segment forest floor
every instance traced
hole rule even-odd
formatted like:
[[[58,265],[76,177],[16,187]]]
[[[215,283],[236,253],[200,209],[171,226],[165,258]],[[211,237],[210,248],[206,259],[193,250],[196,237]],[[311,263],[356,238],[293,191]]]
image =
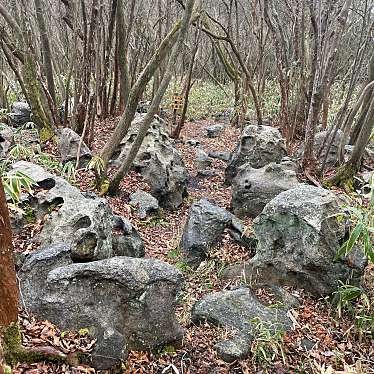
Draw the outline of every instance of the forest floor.
[[[185,274],[185,285],[178,301],[177,316],[185,331],[183,344],[180,348],[167,347],[161,352],[132,352],[122,367],[122,373],[218,374],[223,373],[335,373],[329,367],[341,373],[374,373],[374,342],[358,335],[353,327],[354,321],[348,316],[338,318],[335,307],[331,305],[327,299],[315,300],[306,296],[300,291],[290,290],[299,300],[300,308],[291,311],[295,328],[280,338],[271,336],[253,343],[250,358],[229,365],[218,358],[213,348],[214,344],[228,336],[230,332],[210,324],[194,325],[190,319],[190,312],[194,303],[206,294],[235,286],[222,280],[219,275],[224,266],[248,260],[253,254],[233,242],[228,234],[212,256],[195,271],[188,268],[181,260],[178,248],[189,206],[195,201],[203,197],[226,209],[230,209],[231,189],[223,185],[226,163],[217,159],[212,162],[218,176],[206,178],[199,177],[194,163],[196,149],[181,142],[176,145],[183,157],[190,174],[189,193],[181,208],[174,212],[164,211],[158,216],[141,221],[129,204],[129,195],[138,189],[149,190],[140,175],[133,172],[122,182],[120,194],[115,197],[109,197],[108,201],[115,214],[126,216],[137,229],[145,243],[146,257],[159,259],[177,267]],[[28,346],[48,344],[65,353],[90,350],[93,342],[81,332],[62,333],[49,322],[38,320],[22,312],[20,319],[23,330],[23,343]],[[224,133],[217,138],[211,139],[206,137],[206,129],[213,121],[202,120],[186,123],[182,133],[182,140],[197,139],[205,151],[233,151],[240,135],[240,130],[227,126]],[[20,362],[14,374],[63,373],[94,373],[94,369],[84,366],[74,366],[74,361],[69,364],[59,365],[41,363],[30,365]],[[112,119],[100,124],[96,136],[93,152],[100,150],[116,124]],[[34,235],[36,228],[29,225],[28,231],[15,238],[15,249],[32,250],[27,239]],[[82,190],[92,190],[93,175],[86,171],[80,171],[76,180]],[[257,294],[269,303],[273,300],[267,291],[259,289]],[[245,220],[247,231],[251,231],[251,221]]]

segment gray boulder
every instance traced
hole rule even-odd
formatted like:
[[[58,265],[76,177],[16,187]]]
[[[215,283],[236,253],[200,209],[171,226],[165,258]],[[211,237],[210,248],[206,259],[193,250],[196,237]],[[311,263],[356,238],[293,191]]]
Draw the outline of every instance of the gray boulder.
[[[192,310],[192,321],[196,323],[207,321],[213,324],[224,327],[231,332],[232,337],[228,340],[217,343],[215,347],[219,356],[227,362],[232,362],[246,357],[249,353],[252,340],[256,339],[257,329],[256,324],[261,323],[272,332],[288,330],[292,328],[292,324],[287,314],[288,305],[277,308],[267,306],[262,303],[251,289],[244,287],[233,290],[227,290],[215,293],[209,294],[195,304]]]
[[[14,102],[11,108],[11,112],[8,115],[9,121],[10,119],[10,124],[14,127],[19,127],[31,121],[31,110],[28,104],[24,102]]]
[[[229,152],[225,152],[213,151],[208,153],[208,156],[212,158],[221,160],[226,162],[229,161],[230,157],[231,157],[231,153]]]
[[[75,163],[77,157],[78,149],[80,141],[80,136],[70,128],[63,128],[58,131],[57,138],[57,143],[58,147],[61,157],[61,161],[64,163],[71,161]],[[83,141],[80,150],[80,166],[86,165],[88,161],[92,158],[91,152],[87,146]]]
[[[226,210],[211,203],[205,199],[201,199],[190,207],[187,220],[184,229],[180,244],[183,252],[186,263],[191,266],[196,267],[209,255],[210,250],[217,246],[221,241],[225,230],[228,230],[235,240],[248,247],[252,245],[251,238],[244,238],[244,226],[236,217]]]
[[[209,169],[212,165],[212,161],[208,156],[208,155],[205,151],[201,150],[197,150],[196,155],[196,157],[194,161],[197,169],[198,171],[205,170]]]
[[[14,130],[10,127],[4,124],[0,124],[0,158],[5,158],[7,155],[10,149],[14,143]]]
[[[250,165],[246,164],[241,167],[233,181],[232,186],[232,207],[235,215],[239,217],[246,216],[255,217],[261,213],[267,203],[282,192],[295,187],[298,183],[295,171],[285,169],[283,165],[272,163],[260,169],[253,169]]]
[[[249,164],[254,168],[261,168],[272,162],[280,162],[283,157],[287,155],[284,141],[278,129],[270,126],[265,126],[249,125],[244,129],[239,143],[232,155],[225,173],[226,183],[230,184],[241,166],[245,164]]]
[[[41,232],[35,239],[39,241],[43,247],[59,242],[64,242],[70,245],[74,261],[89,261],[113,257],[112,242],[113,215],[110,207],[104,200],[91,193],[82,193],[75,187],[69,184],[65,179],[56,176],[46,171],[40,166],[24,161],[20,161],[12,165],[12,172],[20,171],[34,180],[40,190],[33,195],[28,197],[28,204],[32,208],[37,219],[47,216]]]
[[[321,165],[326,155],[328,146],[332,138],[333,133],[328,130],[323,131],[319,132],[315,135],[315,140],[313,150],[314,148],[314,154],[319,157],[316,157]],[[327,156],[325,166],[332,167],[337,165],[339,161],[339,150],[340,144],[343,134],[344,133],[339,129],[330,148],[329,152]],[[303,144],[298,151],[297,156],[301,158],[303,154],[304,150]]]
[[[140,172],[151,188],[151,193],[159,202],[160,206],[169,209],[177,209],[182,203],[187,194],[188,173],[181,156],[174,146],[165,129],[163,124],[154,119],[133,164],[134,169]],[[139,114],[133,122],[127,135],[121,143],[115,163],[121,164],[126,157],[138,132],[143,116]]]
[[[225,127],[224,125],[217,124],[215,125],[209,126],[207,129],[207,136],[210,138],[215,138],[217,137],[224,131]]]
[[[64,329],[77,329],[86,328],[97,341],[91,357],[91,364],[97,369],[102,370],[109,369],[127,356],[130,350],[152,350],[168,344],[180,343],[183,332],[175,317],[176,298],[183,281],[181,273],[171,266],[158,260],[115,257],[111,259],[78,264],[68,264],[48,271],[53,264],[52,259],[47,270],[38,276],[25,267],[30,266],[41,268],[49,261],[43,260],[40,253],[38,258],[24,264],[20,274],[22,292],[26,308],[41,319],[47,319]]]
[[[284,285],[303,289],[312,294],[318,296],[330,294],[336,290],[340,280],[344,282],[351,278],[358,280],[362,273],[366,262],[362,254],[356,252],[348,258],[335,261],[336,253],[345,240],[345,229],[344,220],[339,220],[338,216],[343,214],[343,209],[340,205],[341,201],[335,194],[327,190],[303,184],[299,185],[293,189],[283,192],[268,203],[263,211],[254,222],[254,230],[258,240],[258,244],[255,257],[245,266],[246,277],[254,282],[265,279],[275,284]],[[238,269],[238,275],[242,270]]]
[[[112,242],[113,252],[115,256],[140,257],[144,257],[145,253],[144,247],[144,243],[139,234],[129,220],[123,217],[119,216],[114,216],[113,223],[113,228],[114,230]]]
[[[148,193],[142,190],[138,190],[130,195],[130,205],[137,209],[137,214],[140,219],[144,219],[148,216],[153,214],[157,214],[159,210],[159,205],[157,199]]]

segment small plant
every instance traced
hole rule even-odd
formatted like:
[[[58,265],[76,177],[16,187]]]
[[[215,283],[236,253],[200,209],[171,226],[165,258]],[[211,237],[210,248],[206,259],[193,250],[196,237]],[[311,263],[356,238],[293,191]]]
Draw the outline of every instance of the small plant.
[[[35,155],[34,150],[30,147],[20,144],[16,144],[10,149],[9,154],[10,158],[14,160],[22,160],[20,159],[31,160]]]
[[[76,170],[75,165],[73,162],[69,161],[63,166],[61,171],[61,175],[70,182],[75,182],[76,180]]]
[[[98,156],[94,155],[91,159],[87,165],[86,169],[94,171],[95,175],[97,175],[99,176],[103,174],[104,170],[104,162],[102,158]]]
[[[346,209],[350,214],[349,218],[350,218],[352,228],[348,239],[340,248],[336,255],[336,259],[346,256],[353,250],[356,245],[360,244],[365,255],[371,263],[374,263],[373,239],[374,229],[374,177],[372,177],[369,185],[370,191],[367,195],[357,196],[356,201],[354,206],[347,206]],[[368,200],[367,206],[363,201]]]
[[[5,192],[9,197],[12,200],[13,204],[18,204],[20,200],[21,191],[25,190],[29,193],[32,193],[32,188],[35,184],[34,180],[29,177],[23,173],[18,171],[13,174],[9,174],[3,177],[3,183]]]
[[[35,160],[37,163],[46,168],[52,171],[61,169],[61,165],[60,162],[55,159],[51,158],[51,156],[45,153],[41,153],[37,155],[36,154]]]
[[[267,367],[271,367],[276,359],[282,358],[283,364],[286,364],[286,359],[283,347],[283,343],[284,331],[280,330],[274,325],[264,321],[259,318],[256,318],[251,321],[254,327],[253,332],[254,337],[251,349],[253,359],[256,363],[267,366]]]

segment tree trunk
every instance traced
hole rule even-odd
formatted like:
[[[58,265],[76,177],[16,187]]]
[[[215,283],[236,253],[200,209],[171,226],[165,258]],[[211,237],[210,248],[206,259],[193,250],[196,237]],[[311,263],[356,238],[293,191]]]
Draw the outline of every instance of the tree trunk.
[[[1,178],[0,179],[0,328],[8,326],[13,322],[17,322],[18,312],[18,288],[16,280],[16,276],[13,255],[12,239],[8,208]]]
[[[117,191],[122,178],[128,173],[145,137],[152,121],[159,108],[163,96],[171,80],[173,73],[173,69],[172,69],[176,62],[179,54],[181,50],[188,31],[193,10],[195,0],[189,0],[186,5],[185,12],[182,22],[177,42],[172,51],[166,68],[164,77],[163,77],[159,88],[153,99],[150,107],[134,141],[128,156],[115,175],[109,187],[109,193],[113,194]]]
[[[103,161],[104,165],[103,175],[101,175],[102,180],[106,173],[109,161],[115,151],[126,134],[131,125],[132,120],[133,120],[140,97],[145,89],[147,84],[152,77],[161,62],[165,57],[167,53],[176,41],[182,24],[178,21],[173,28],[160,45],[136,81],[130,92],[125,110],[120,119],[120,120],[110,138],[105,145],[101,153],[101,157]]]
[[[48,90],[53,102],[53,106],[57,106],[56,97],[55,87],[53,75],[52,59],[52,55],[49,41],[48,36],[48,30],[47,30],[43,14],[44,12],[42,0],[34,0],[37,20],[41,39],[44,65],[47,81],[48,86]]]

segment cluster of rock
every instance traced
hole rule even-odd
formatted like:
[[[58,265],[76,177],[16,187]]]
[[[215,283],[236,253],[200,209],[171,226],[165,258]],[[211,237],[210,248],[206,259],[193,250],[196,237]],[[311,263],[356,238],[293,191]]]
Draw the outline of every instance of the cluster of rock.
[[[136,171],[140,172],[149,185],[152,194],[158,201],[161,207],[171,209],[176,209],[181,205],[183,200],[187,195],[187,191],[188,173],[181,156],[174,146],[165,129],[163,124],[155,119],[151,125],[149,130],[134,161],[133,166]],[[120,148],[115,157],[115,163],[120,164],[124,161],[137,135],[140,124],[144,118],[143,115],[137,115],[130,128],[126,136],[120,144]]]
[[[259,300],[250,288],[246,287],[209,294],[196,303],[192,311],[193,322],[207,321],[226,328],[230,333],[231,339],[217,343],[215,347],[220,357],[227,361],[233,361],[248,356],[251,341],[256,338],[256,319],[273,330],[280,329],[284,331],[291,328],[292,323],[286,312],[297,304],[296,300],[281,287],[286,286],[303,289],[315,297],[325,296],[335,291],[341,281],[345,282],[349,279],[353,282],[358,282],[366,265],[366,259],[358,249],[350,257],[336,260],[336,254],[345,239],[346,228],[343,220],[338,218],[344,214],[343,202],[333,193],[325,189],[298,183],[296,174],[298,166],[287,157],[284,142],[278,130],[269,126],[255,126],[249,125],[244,130],[239,143],[231,157],[226,172],[226,182],[232,184],[232,209],[237,216],[249,216],[255,218],[253,227],[257,243],[255,256],[247,263],[229,267],[224,272],[224,276],[228,278],[243,277],[252,287],[261,286],[270,287],[277,295],[278,300],[283,306],[279,308],[269,307]],[[237,220],[232,214],[201,199],[191,207],[181,243],[186,262],[196,266],[209,255],[209,251],[221,240],[223,231]],[[326,161],[330,164],[337,155],[337,148],[333,146]],[[317,135],[317,148],[322,137]]]
[[[125,359],[130,350],[156,349],[166,344],[179,343],[183,334],[175,316],[176,296],[183,282],[181,273],[171,266],[156,260],[138,258],[144,256],[144,244],[136,230],[125,218],[114,215],[106,201],[91,193],[82,193],[62,178],[53,175],[45,171],[41,167],[28,162],[21,161],[14,164],[12,172],[20,171],[34,180],[36,184],[34,195],[25,195],[22,199],[22,205],[31,208],[36,218],[46,216],[42,230],[36,238],[41,244],[41,249],[28,256],[20,266],[19,277],[24,306],[41,319],[47,319],[65,329],[76,329],[87,328],[92,336],[98,339],[91,357],[91,364],[100,369],[108,369],[121,359]]]

